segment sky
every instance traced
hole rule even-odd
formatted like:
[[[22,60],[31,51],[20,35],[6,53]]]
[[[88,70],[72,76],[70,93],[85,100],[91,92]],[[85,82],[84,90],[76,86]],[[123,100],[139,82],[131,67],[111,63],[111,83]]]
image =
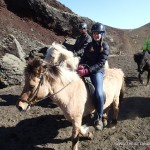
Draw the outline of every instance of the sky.
[[[85,17],[87,17],[92,20],[96,22],[99,22],[105,25],[110,26],[115,28],[124,29],[133,29],[138,28],[148,23],[150,23],[150,0],[58,0],[59,2],[63,4],[70,9],[75,13],[80,16]]]

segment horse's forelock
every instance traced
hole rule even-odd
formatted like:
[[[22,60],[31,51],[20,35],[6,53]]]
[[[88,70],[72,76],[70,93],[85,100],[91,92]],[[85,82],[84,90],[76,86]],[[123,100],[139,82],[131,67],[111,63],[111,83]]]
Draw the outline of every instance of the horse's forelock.
[[[32,75],[37,75],[35,74],[39,73],[40,69],[43,68],[44,69],[43,61],[39,59],[35,59],[31,61],[30,61],[25,69],[25,74],[28,74],[29,76]]]

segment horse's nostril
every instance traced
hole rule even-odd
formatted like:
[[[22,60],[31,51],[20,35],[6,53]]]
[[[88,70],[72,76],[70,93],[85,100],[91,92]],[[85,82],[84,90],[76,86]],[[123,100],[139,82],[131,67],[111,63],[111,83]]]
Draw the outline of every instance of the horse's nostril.
[[[20,110],[18,111],[22,111],[23,110],[22,107],[18,106],[16,107]]]

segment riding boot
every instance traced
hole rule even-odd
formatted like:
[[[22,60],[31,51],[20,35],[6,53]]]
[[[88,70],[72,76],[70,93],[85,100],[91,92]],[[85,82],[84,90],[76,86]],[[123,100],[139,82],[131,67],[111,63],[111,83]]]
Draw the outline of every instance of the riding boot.
[[[99,119],[95,121],[95,129],[100,131],[103,130],[103,123],[101,119]]]

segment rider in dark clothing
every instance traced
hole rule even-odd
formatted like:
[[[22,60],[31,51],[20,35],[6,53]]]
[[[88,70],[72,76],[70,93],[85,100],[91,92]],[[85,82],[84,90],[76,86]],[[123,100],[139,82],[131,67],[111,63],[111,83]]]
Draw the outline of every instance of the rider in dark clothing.
[[[103,73],[104,73],[104,66],[106,61],[109,54],[109,47],[106,42],[103,42],[101,46],[101,43],[94,40],[92,40],[92,42],[88,44],[86,50],[85,48],[85,53],[81,59],[80,64],[87,64],[88,67],[89,65],[89,72],[92,73],[97,73],[95,72],[99,71]],[[101,47],[103,47],[103,50],[100,55],[100,51]]]
[[[95,128],[98,130],[102,130],[103,128],[102,117],[103,113],[104,99],[103,85],[104,75],[104,67],[105,63],[108,58],[109,52],[110,52],[109,47],[107,43],[103,41],[104,36],[105,32],[105,26],[99,23],[95,23],[91,28],[93,40],[87,46],[84,53],[83,57],[81,57],[81,59],[80,64],[78,68],[78,74],[81,76],[89,76],[95,88],[96,97],[97,103],[97,110],[98,118],[95,123]],[[89,67],[87,68],[85,68],[83,64],[85,64]]]
[[[73,47],[73,52],[75,56],[77,56],[82,57],[84,52],[84,50],[88,43],[90,43],[92,40],[91,36],[87,33],[87,24],[85,23],[80,23],[79,25],[79,29],[81,34],[77,39]]]

